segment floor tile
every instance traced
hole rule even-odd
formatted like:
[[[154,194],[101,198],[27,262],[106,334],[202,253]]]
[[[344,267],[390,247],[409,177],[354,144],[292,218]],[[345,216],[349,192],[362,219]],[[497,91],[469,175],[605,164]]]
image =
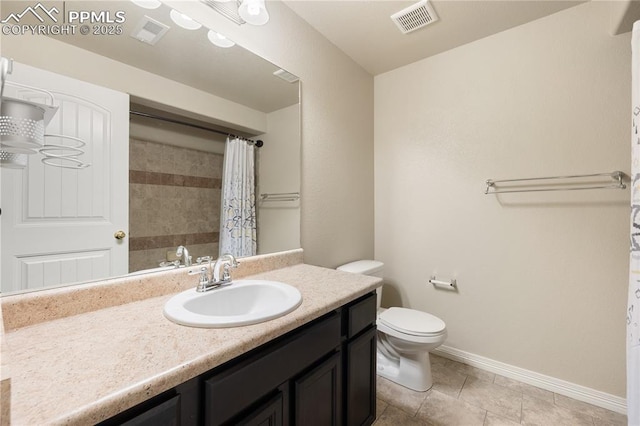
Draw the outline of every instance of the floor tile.
[[[431,354],[431,365],[434,384],[431,390],[426,392],[416,392],[379,376],[377,380],[377,399],[376,403],[377,415],[376,426],[420,426],[424,425],[439,426],[513,426],[518,424],[548,426],[627,426],[626,416],[560,395],[502,376]]]
[[[416,417],[434,426],[459,425],[472,426],[476,425],[481,426],[484,422],[486,410],[476,407],[458,399],[437,391],[431,391],[427,396],[424,402],[417,413]]]
[[[540,399],[524,395],[523,399],[522,420],[522,425],[537,425],[541,426],[554,425],[579,426],[591,426],[594,424],[591,416],[577,411],[574,411]]]
[[[446,364],[448,368],[449,367],[457,371],[458,373],[474,377],[478,379],[490,382],[493,382],[496,375],[495,374],[485,370],[458,362],[452,360],[448,360]]]
[[[380,418],[380,417],[386,409],[388,406],[388,404],[384,401],[379,398],[376,398],[376,418]]]
[[[467,376],[458,372],[454,369],[449,367],[444,363],[436,363],[431,365],[433,384],[432,390],[438,391],[453,397],[457,398],[467,378]]]
[[[593,417],[594,425],[595,426],[627,426],[628,422],[627,421],[627,416],[625,415],[620,414],[616,413],[616,415],[620,416],[624,419],[617,418],[619,419],[608,419],[610,420],[602,419],[597,417]]]
[[[388,406],[384,412],[373,424],[373,426],[400,426],[398,425],[407,426],[427,426],[430,425],[426,422],[408,414],[404,411],[398,408],[392,406]]]
[[[414,416],[429,392],[417,392],[402,386],[382,377],[378,376],[377,379],[377,397],[390,405],[400,409],[412,416]]]
[[[554,401],[554,396],[553,392],[549,391],[512,379],[500,375],[496,375],[494,382],[495,384],[506,387],[510,389],[522,392],[524,394],[544,400],[553,403]]]
[[[522,407],[522,393],[491,383],[472,377],[468,377],[460,394],[459,398],[471,404],[489,411],[493,413],[516,422],[520,422]]]
[[[521,424],[489,412],[488,411],[483,426],[517,426]]]
[[[555,404],[562,407],[587,414],[593,417],[599,421],[599,424],[608,425],[627,425],[627,416],[599,407],[580,401],[561,395],[555,393]]]
[[[432,366],[435,364],[439,365],[443,365],[447,363],[449,360],[446,358],[436,355],[432,353],[429,353],[430,361]]]

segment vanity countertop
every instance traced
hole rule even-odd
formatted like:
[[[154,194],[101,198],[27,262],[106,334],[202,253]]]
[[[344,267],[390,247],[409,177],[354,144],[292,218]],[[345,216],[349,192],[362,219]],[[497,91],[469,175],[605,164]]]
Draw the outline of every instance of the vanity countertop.
[[[3,336],[2,355],[10,367],[10,419],[12,425],[55,424],[95,424],[194,377],[292,330],[380,286],[382,279],[352,274],[304,264],[297,264],[244,277],[282,281],[297,287],[303,295],[302,305],[288,315],[259,324],[232,328],[214,329],[194,328],[177,325],[164,317],[161,309],[173,293],[38,323],[7,331]],[[191,282],[193,277],[184,277]]]

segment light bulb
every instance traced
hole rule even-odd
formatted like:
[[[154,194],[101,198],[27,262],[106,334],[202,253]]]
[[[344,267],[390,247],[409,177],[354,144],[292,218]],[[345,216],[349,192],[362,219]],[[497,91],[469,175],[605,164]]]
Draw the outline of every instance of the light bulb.
[[[241,18],[246,22],[253,25],[262,25],[266,24],[269,20],[269,14],[266,8],[265,1],[263,0],[243,0],[241,4],[238,9],[238,12]]]
[[[250,3],[247,8],[248,13],[253,16],[256,16],[260,14],[260,7],[258,4],[254,3]]]
[[[228,39],[223,35],[212,30],[209,30],[207,36],[210,42],[218,47],[227,48],[234,46],[235,44],[234,42]]]
[[[140,7],[147,9],[155,9],[161,6],[161,2],[158,0],[131,0],[133,3]]]
[[[202,25],[191,18],[185,14],[184,14],[172,9],[170,13],[170,17],[174,23],[183,28],[191,30],[195,30],[199,29]]]

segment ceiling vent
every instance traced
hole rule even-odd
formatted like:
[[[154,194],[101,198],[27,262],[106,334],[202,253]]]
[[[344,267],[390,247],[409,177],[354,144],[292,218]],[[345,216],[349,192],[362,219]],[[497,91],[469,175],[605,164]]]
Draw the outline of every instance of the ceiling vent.
[[[289,72],[282,69],[280,69],[272,73],[274,75],[290,83],[294,83],[298,81],[299,77]]]
[[[392,21],[396,24],[402,33],[406,34],[421,28],[438,20],[438,17],[428,0],[422,0],[417,3],[402,10],[392,15],[391,16]]]
[[[151,45],[155,45],[169,29],[170,27],[145,15],[138,23],[131,34],[132,37],[138,40]]]

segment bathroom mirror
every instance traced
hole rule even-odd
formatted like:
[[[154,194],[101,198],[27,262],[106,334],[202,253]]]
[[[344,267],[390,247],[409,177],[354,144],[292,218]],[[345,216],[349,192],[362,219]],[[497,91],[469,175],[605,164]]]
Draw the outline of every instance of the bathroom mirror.
[[[63,229],[71,219],[64,214],[64,196],[54,196],[58,210],[47,212],[50,193],[69,194],[70,182],[90,182],[105,164],[101,152],[87,143],[84,155],[91,158],[91,166],[81,171],[42,165],[40,155],[30,155],[27,170],[2,169],[2,294],[34,290],[97,280],[126,274],[158,271],[161,264],[175,263],[177,246],[185,245],[194,262],[199,256],[218,255],[219,205],[224,144],[228,134],[265,142],[256,152],[257,254],[299,248],[300,200],[300,82],[282,69],[237,45],[222,47],[213,44],[208,28],[184,29],[170,18],[171,9],[162,3],[157,9],[146,9],[130,1],[78,1],[28,2],[3,0],[0,6],[2,56],[15,59],[16,67],[6,80],[46,88],[57,75],[70,79],[83,96],[90,91],[81,89],[84,82],[126,96],[125,125],[129,129],[124,152],[130,159],[108,178],[103,187],[115,188],[115,180],[126,180],[125,210],[124,219],[105,225],[106,220],[80,212],[73,213],[88,225],[87,232],[72,228],[60,235],[37,229],[48,224]],[[115,254],[95,247],[82,253],[64,245],[74,239],[97,240],[95,233],[121,250],[126,246],[126,260],[113,270]],[[24,193],[24,199],[44,198],[40,216],[23,199],[19,211],[10,212],[10,203],[16,199],[11,191]],[[11,226],[31,229],[32,253],[21,252],[24,238],[12,236]],[[64,94],[60,96],[61,112],[80,115],[84,107],[69,106]],[[25,25],[44,25],[49,35],[24,34]],[[292,199],[260,201],[263,194],[299,194]],[[76,131],[60,123],[55,133]],[[5,97],[25,90],[8,86]],[[29,182],[29,189],[16,189],[19,181]],[[77,196],[74,205],[86,204],[86,197]],[[91,169],[88,179],[79,174]],[[231,44],[218,36],[214,41]],[[157,38],[153,44],[139,41]],[[117,240],[120,229],[126,236]],[[91,114],[94,125],[98,113]],[[79,22],[86,15],[86,25]],[[59,138],[48,143],[61,143]]]

